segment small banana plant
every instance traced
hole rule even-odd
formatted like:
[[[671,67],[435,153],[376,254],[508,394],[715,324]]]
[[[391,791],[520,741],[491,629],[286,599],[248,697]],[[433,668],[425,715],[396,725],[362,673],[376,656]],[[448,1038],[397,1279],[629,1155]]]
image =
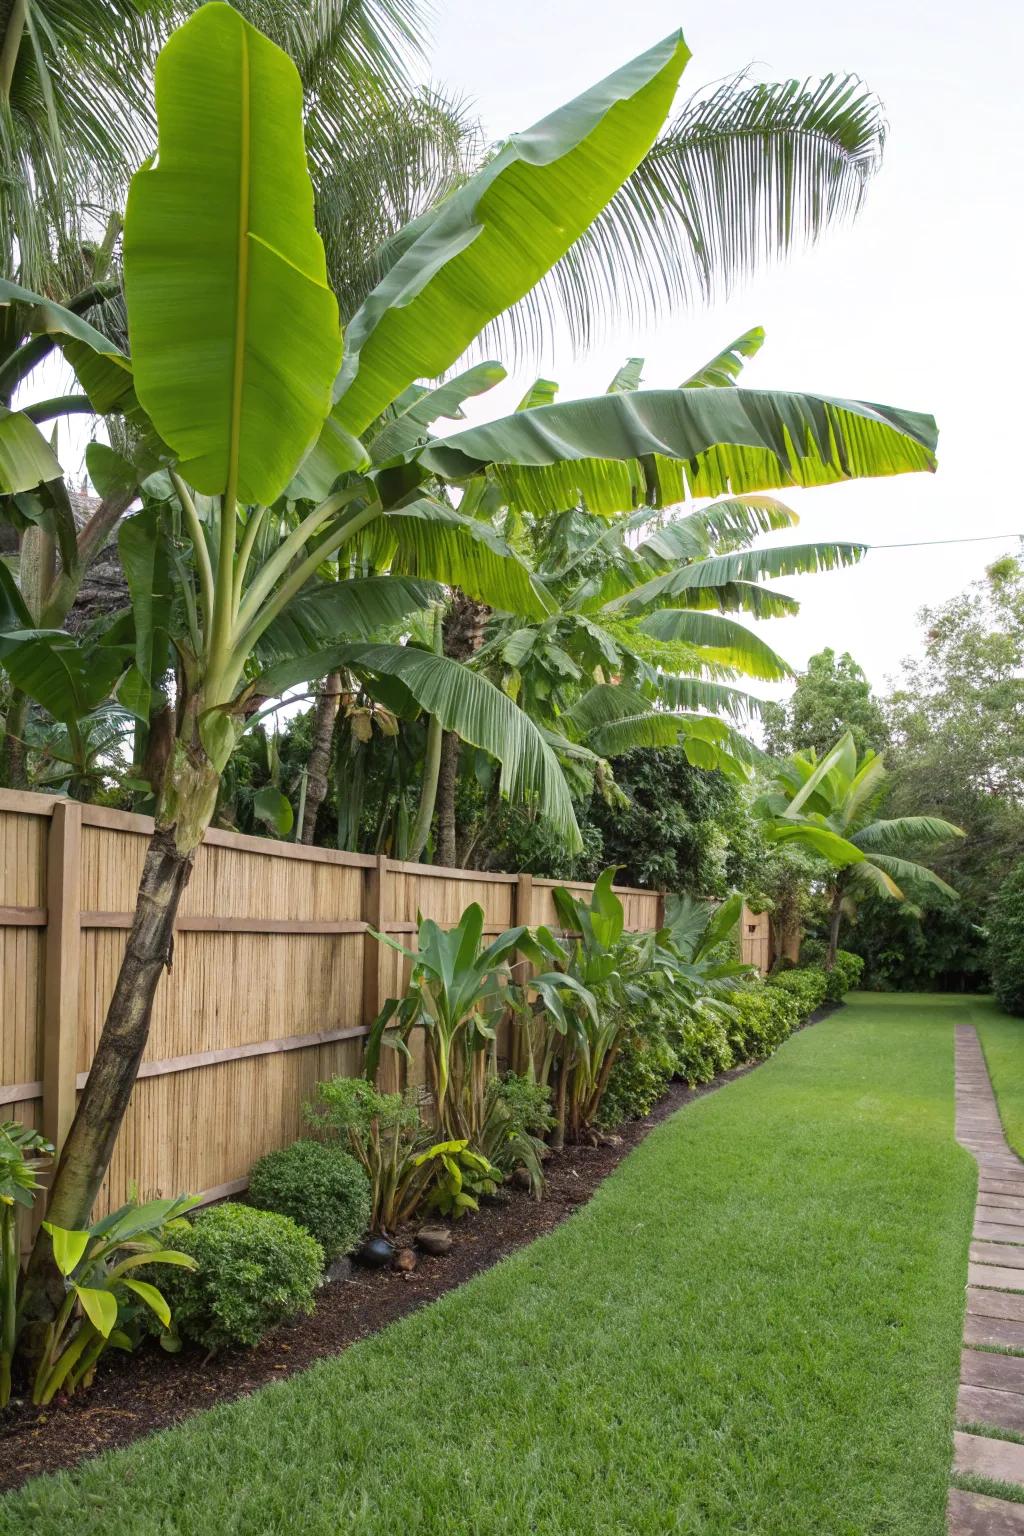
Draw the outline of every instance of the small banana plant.
[[[193,1196],[126,1204],[85,1230],[69,1230],[49,1222],[43,1224],[51,1238],[55,1262],[65,1279],[66,1298],[47,1334],[46,1347],[35,1378],[33,1403],[47,1405],[59,1390],[69,1395],[92,1383],[99,1358],[109,1346],[131,1352],[140,1337],[138,1322],[143,1307],[153,1312],[165,1330],[171,1329],[171,1313],[165,1297],[151,1281],[139,1278],[133,1271],[161,1264],[196,1269],[194,1258],[169,1246],[176,1230],[182,1229],[184,1214],[199,1202]]]
[[[461,1219],[468,1210],[479,1210],[479,1196],[494,1193],[503,1181],[503,1174],[487,1158],[471,1149],[467,1140],[461,1138],[435,1144],[416,1159],[416,1167],[431,1167],[436,1178],[427,1204],[454,1219]]]
[[[38,1175],[53,1153],[53,1146],[39,1133],[10,1120],[0,1124],[0,1409],[10,1401],[12,1360],[18,1336],[17,1294],[19,1278],[17,1219],[19,1209],[31,1209],[41,1184]]]

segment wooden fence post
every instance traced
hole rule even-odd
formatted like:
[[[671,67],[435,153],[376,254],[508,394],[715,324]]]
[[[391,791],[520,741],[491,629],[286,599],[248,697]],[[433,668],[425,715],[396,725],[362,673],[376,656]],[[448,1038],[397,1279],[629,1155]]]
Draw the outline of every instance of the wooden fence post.
[[[47,927],[46,932],[43,1025],[43,1130],[59,1154],[75,1113],[80,959],[80,889],[82,806],[75,801],[59,801],[53,808],[47,847]]]
[[[367,868],[364,889],[363,919],[379,932],[384,932],[386,924],[393,920],[392,906],[393,882],[389,877],[388,858],[379,854],[374,866]],[[386,1000],[386,987],[382,985],[382,973],[388,951],[368,932],[364,940],[363,975],[363,1024],[372,1025]],[[376,1082],[383,1091],[394,1092],[402,1089],[401,1058],[397,1052],[385,1050],[381,1055]]]

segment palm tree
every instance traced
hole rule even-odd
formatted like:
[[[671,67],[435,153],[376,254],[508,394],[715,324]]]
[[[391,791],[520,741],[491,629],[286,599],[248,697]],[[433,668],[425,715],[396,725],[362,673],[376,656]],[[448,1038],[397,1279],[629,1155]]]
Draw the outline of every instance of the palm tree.
[[[767,838],[783,845],[795,844],[824,858],[833,868],[824,878],[830,906],[830,930],[826,968],[834,967],[843,916],[855,916],[857,897],[871,891],[901,902],[916,891],[934,890],[956,900],[956,893],[916,856],[964,833],[962,829],[937,817],[913,816],[885,819],[877,816],[886,774],[883,758],[869,749],[858,759],[853,735],[849,731],[820,760],[814,749],[797,753],[778,767],[775,788],[757,802],[757,809],[768,821]]]

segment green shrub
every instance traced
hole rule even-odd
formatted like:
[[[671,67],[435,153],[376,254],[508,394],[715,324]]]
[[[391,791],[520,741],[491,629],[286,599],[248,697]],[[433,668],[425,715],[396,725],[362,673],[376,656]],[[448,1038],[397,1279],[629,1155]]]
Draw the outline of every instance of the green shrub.
[[[802,1015],[797,999],[787,988],[767,985],[758,981],[733,993],[729,1000],[737,1016],[728,1033],[737,1059],[747,1061],[764,1059],[771,1055],[801,1022]],[[783,973],[792,976],[797,972]]]
[[[175,1233],[175,1247],[196,1259],[198,1270],[162,1269],[162,1286],[179,1333],[212,1350],[229,1345],[255,1345],[272,1326],[300,1312],[312,1312],[314,1291],[322,1273],[324,1258],[320,1244],[288,1216],[229,1202],[200,1212],[189,1229]]]
[[[668,1011],[655,1006],[645,1008],[631,1010],[629,1026],[610,1074],[598,1117],[598,1125],[609,1127],[646,1116],[667,1090],[678,1069],[678,1057],[669,1040]]]
[[[1016,1016],[1024,1016],[1024,862],[1020,862],[1000,887],[989,908],[989,956],[993,986],[998,1002],[1005,1011]]]
[[[768,984],[789,994],[797,1002],[801,1020],[807,1018],[826,1001],[828,989],[828,979],[824,970],[816,967],[805,967],[777,973],[768,978]]]
[[[860,983],[865,963],[862,956],[838,949],[834,968],[828,975],[828,1000],[840,1002],[848,991],[854,990]]]
[[[690,1087],[711,1081],[714,1077],[733,1066],[734,1058],[725,1021],[717,1015],[709,1012],[694,1012],[680,1019],[669,1037],[675,1049],[677,1075],[685,1080]]]
[[[255,1207],[289,1216],[319,1241],[327,1261],[353,1250],[369,1226],[371,1215],[371,1188],[368,1176],[353,1156],[337,1145],[301,1139],[290,1146],[267,1154],[254,1165],[250,1173],[249,1199]]]

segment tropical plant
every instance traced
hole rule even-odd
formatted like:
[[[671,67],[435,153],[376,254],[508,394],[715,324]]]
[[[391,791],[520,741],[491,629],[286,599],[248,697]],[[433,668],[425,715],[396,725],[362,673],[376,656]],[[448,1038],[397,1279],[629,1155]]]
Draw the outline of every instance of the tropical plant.
[[[231,1345],[255,1346],[270,1328],[300,1313],[311,1313],[324,1265],[324,1253],[317,1240],[288,1216],[227,1201],[200,1211],[178,1236],[178,1245],[192,1260],[190,1270],[172,1270],[163,1288],[172,1309],[175,1334],[193,1340],[211,1352]]]
[[[139,1318],[149,1310],[166,1332],[171,1329],[171,1312],[165,1296],[150,1279],[140,1278],[139,1269],[169,1266],[194,1271],[196,1260],[173,1245],[189,1230],[183,1214],[198,1204],[193,1196],[126,1204],[85,1230],[68,1230],[46,1220],[43,1224],[51,1240],[55,1262],[66,1283],[66,1298],[47,1334],[34,1382],[33,1403],[47,1405],[58,1391],[69,1396],[93,1380],[99,1358],[108,1347],[131,1351],[146,1330]]]
[[[786,704],[771,702],[765,705],[765,748],[774,757],[784,757],[795,751],[813,748],[823,755],[847,729],[852,733],[859,753],[873,744],[876,751],[889,745],[889,727],[882,704],[874,695],[864,671],[847,651],[838,657],[829,647],[809,658],[806,671],[799,676]]]
[[[375,1078],[383,1045],[409,1054],[407,1042],[412,1030],[422,1028],[437,1128],[450,1137],[463,1137],[476,1145],[487,1114],[487,1072],[497,1070],[497,1026],[509,1006],[510,969],[507,963],[528,930],[521,926],[506,931],[482,948],[485,913],[478,903],[470,904],[456,926],[446,931],[431,919],[419,918],[417,951],[411,951],[390,936],[370,930],[375,938],[401,953],[412,965],[406,997],[389,1000],[375,1021],[366,1040],[365,1073],[371,1081]]]
[[[534,1199],[541,1199],[544,1189],[543,1160],[545,1153],[543,1137],[555,1124],[550,1108],[550,1089],[544,1084],[509,1071],[501,1077],[491,1077],[487,1083],[484,1120],[476,1141],[476,1149],[506,1178],[518,1169],[525,1170]]]
[[[219,781],[254,701],[345,666],[381,681],[502,762],[506,791],[528,799],[576,839],[569,797],[548,743],[509,699],[456,662],[401,645],[366,643],[375,627],[426,607],[437,594],[431,576],[462,584],[459,570],[472,562],[503,585],[518,580],[516,563],[489,547],[475,520],[414,494],[434,472],[471,480],[491,467],[512,506],[572,506],[584,494],[597,511],[718,490],[744,493],[780,482],[814,483],[933,466],[934,427],[929,420],[854,402],[721,388],[633,394],[627,422],[610,397],[531,412],[405,451],[375,468],[358,438],[420,378],[436,376],[456,360],[488,321],[522,297],[588,227],[650,148],[669,106],[688,51],[676,34],[501,150],[410,235],[348,327],[343,366],[336,303],[328,287],[303,147],[301,90],[293,64],[229,6],[210,3],[169,39],[157,68],[158,158],[135,174],[125,216],[124,261],[131,358],[69,335],[70,320],[47,309],[95,409],[130,413],[166,475],[158,484],[180,516],[183,544],[170,547],[171,523],[154,516],[139,529],[130,653],[124,657],[136,707],[148,712],[157,599],[172,589],[183,626],[176,634],[175,732],[157,794],[156,820],[121,972],[51,1192],[53,1221],[76,1227],[88,1210],[110,1156],[147,1038],[153,995],[169,951],[175,913],[217,798]],[[322,582],[320,568],[375,525],[390,549],[404,540],[417,573]],[[4,666],[19,688],[59,672],[65,639],[38,633],[7,644]],[[49,1258],[44,1237],[29,1276],[30,1305],[47,1313],[40,1273]],[[44,473],[23,467],[18,490],[32,490]],[[242,74],[264,110],[247,114]],[[524,198],[530,207],[529,239],[521,226]],[[154,585],[155,570],[167,570],[168,587]]]
[[[305,1106],[306,1119],[321,1132],[343,1141],[364,1169],[371,1185],[370,1230],[382,1233],[392,1232],[411,1218],[425,1200],[436,1170],[429,1161],[419,1162],[421,1152],[428,1150],[428,1136],[417,1105],[401,1095],[381,1093],[372,1083],[364,1079],[337,1077],[318,1085],[317,1100]]]
[[[465,1137],[435,1144],[416,1157],[416,1165],[431,1170],[432,1184],[427,1204],[443,1214],[459,1220],[470,1210],[478,1210],[480,1196],[494,1194],[502,1180],[501,1171],[489,1162],[487,1158],[472,1149]]]
[[[796,843],[821,857],[830,910],[830,932],[825,964],[828,970],[835,964],[843,915],[855,912],[857,892],[870,889],[897,900],[905,900],[904,886],[910,891],[930,887],[955,898],[955,893],[928,867],[916,861],[911,855],[964,835],[961,829],[935,816],[915,816],[886,819],[877,816],[885,778],[884,758],[869,749],[859,759],[852,734],[848,732],[820,759],[814,749],[796,754],[778,767],[774,788],[757,802],[758,812],[767,820],[766,837],[779,844]]]
[[[0,1408],[6,1407],[11,1395],[11,1372],[18,1333],[17,1297],[20,1272],[18,1234],[18,1210],[31,1210],[37,1193],[42,1186],[38,1175],[53,1153],[53,1146],[38,1132],[12,1121],[0,1122]]]
[[[272,1151],[258,1160],[250,1171],[248,1194],[250,1203],[259,1209],[274,1211],[290,1217],[318,1240],[328,1262],[353,1250],[369,1225],[371,1210],[370,1182],[360,1162],[339,1146],[311,1140],[299,1140],[286,1147]]]

